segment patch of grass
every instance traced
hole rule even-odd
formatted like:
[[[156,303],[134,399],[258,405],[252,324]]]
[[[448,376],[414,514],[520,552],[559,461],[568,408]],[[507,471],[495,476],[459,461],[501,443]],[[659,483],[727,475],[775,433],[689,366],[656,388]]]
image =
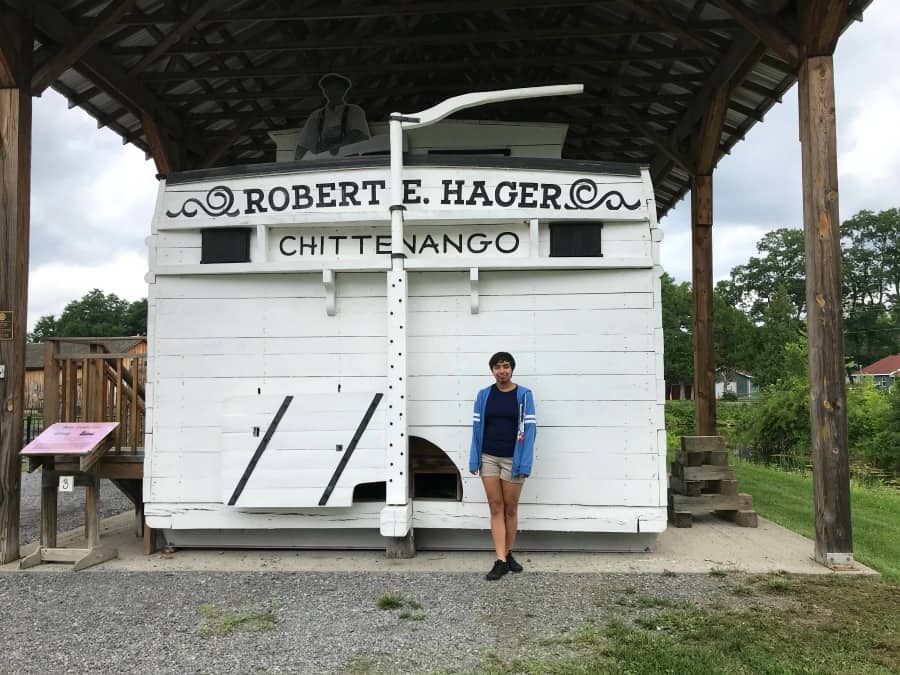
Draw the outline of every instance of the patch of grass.
[[[609,673],[613,675],[671,673],[676,675],[754,673],[826,675],[837,672],[857,674],[900,672],[900,585],[890,580],[831,576],[801,577],[774,575],[756,582],[774,580],[786,583],[785,603],[739,610],[681,605],[641,617],[632,625],[617,617],[602,626],[592,621],[576,629],[569,645],[576,654],[554,654],[504,662],[495,655],[490,662],[484,662],[484,673]]]
[[[790,582],[781,578],[769,578],[765,584],[765,588],[769,591],[776,593],[783,593],[790,590]]]
[[[900,581],[900,491],[884,486],[866,487],[853,482],[851,486],[851,512],[854,554],[856,560],[877,570],[887,577]],[[755,508],[759,514],[785,527],[809,538],[814,538],[813,491],[811,475],[782,471],[772,467],[735,460],[734,469],[742,491],[753,495]]]
[[[717,577],[719,578],[726,577],[729,573],[728,569],[714,567],[709,570],[709,575],[713,577]]]
[[[420,610],[424,607],[418,602],[414,600],[407,600],[406,602],[406,606],[412,609],[416,610]]]
[[[629,584],[622,589],[622,592],[627,595],[633,595],[637,592],[636,588],[633,584]]]
[[[403,610],[399,615],[400,620],[407,620],[420,621],[425,619],[425,615],[424,612],[415,612],[407,610]]]
[[[754,591],[752,587],[746,584],[742,584],[733,588],[732,592],[734,596],[743,597],[748,597],[754,595]]]
[[[376,599],[376,605],[379,609],[386,610],[392,610],[401,608],[403,606],[404,602],[402,595],[398,593],[391,592],[387,593],[384,593]]]
[[[638,607],[647,608],[672,608],[677,606],[676,602],[667,598],[647,596],[645,595],[637,596],[636,603]]]
[[[227,609],[211,604],[203,604],[198,608],[203,618],[197,630],[199,634],[206,636],[224,636],[229,635],[238,630],[257,632],[271,630],[275,627],[277,605],[273,605],[264,610],[242,609]]]
[[[671,570],[665,569],[664,569],[662,573],[663,578],[664,577],[673,577],[677,576],[677,573]]]

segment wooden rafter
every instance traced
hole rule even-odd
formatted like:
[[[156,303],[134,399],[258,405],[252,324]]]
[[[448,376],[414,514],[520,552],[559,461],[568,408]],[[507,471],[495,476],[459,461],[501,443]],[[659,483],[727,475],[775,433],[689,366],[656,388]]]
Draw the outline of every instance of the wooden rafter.
[[[133,9],[136,0],[116,0],[108,5],[92,22],[88,28],[72,35],[73,39],[62,46],[55,54],[42,65],[38,66],[33,73],[31,84],[32,94],[39,95],[63,73],[82,57],[89,49],[100,42],[118,22],[125,13]]]
[[[142,57],[137,63],[129,69],[129,73],[133,74],[142,72],[146,67],[168,51],[167,50],[193,30],[198,23],[212,10],[223,4],[224,0],[204,0],[187,16],[182,18],[168,34]]]
[[[747,30],[755,36],[773,52],[795,70],[799,60],[799,49],[796,41],[777,25],[759,13],[754,11],[748,7],[740,0],[716,0],[717,4],[730,15]]]

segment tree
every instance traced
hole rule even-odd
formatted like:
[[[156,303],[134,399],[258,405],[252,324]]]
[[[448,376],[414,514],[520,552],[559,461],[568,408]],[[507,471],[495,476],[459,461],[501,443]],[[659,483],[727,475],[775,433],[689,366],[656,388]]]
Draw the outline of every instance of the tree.
[[[33,342],[42,342],[47,338],[56,336],[58,328],[56,318],[52,315],[44,315],[38,319],[32,332],[28,334],[28,341]]]
[[[778,286],[770,301],[763,307],[763,324],[760,328],[760,346],[754,370],[754,378],[756,383],[761,386],[771,385],[792,375],[797,375],[797,368],[802,367],[789,346],[797,344],[800,337],[799,322],[794,315],[795,309],[785,286]]]
[[[731,278],[735,295],[739,300],[743,309],[756,321],[761,320],[766,306],[772,299],[779,286],[783,286],[793,307],[793,317],[800,320],[805,311],[805,247],[803,231],[792,228],[779,228],[765,234],[757,244],[757,251],[763,255],[759,257],[751,257],[747,263],[732,269]]]
[[[752,370],[759,347],[759,330],[744,312],[736,307],[729,293],[728,283],[719,282],[714,291],[714,319],[713,326],[716,367],[723,369],[726,381],[735,370]]]
[[[147,301],[144,299],[131,303],[113,294],[106,295],[100,289],[94,289],[78,300],[68,303],[57,320],[53,315],[41,316],[30,336],[31,340],[37,342],[51,336],[72,337],[117,337],[146,334],[147,322]]]
[[[671,276],[664,273],[661,278],[662,296],[662,317],[664,341],[664,365],[666,381],[672,383],[690,382],[693,378],[693,315],[693,303],[690,285],[686,282],[677,285]]]

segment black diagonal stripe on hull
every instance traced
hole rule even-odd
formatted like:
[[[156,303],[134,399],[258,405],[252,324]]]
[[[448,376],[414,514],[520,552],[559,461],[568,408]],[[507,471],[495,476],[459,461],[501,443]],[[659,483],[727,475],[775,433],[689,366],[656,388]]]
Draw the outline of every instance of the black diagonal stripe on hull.
[[[291,403],[294,396],[286,396],[280,407],[268,428],[236,487],[228,503],[229,507],[235,505],[263,453],[267,447],[279,424]]]
[[[352,439],[349,444],[319,502],[318,506],[325,506],[339,479],[364,432],[370,422],[373,415],[383,396],[383,393],[376,393],[357,429]]]

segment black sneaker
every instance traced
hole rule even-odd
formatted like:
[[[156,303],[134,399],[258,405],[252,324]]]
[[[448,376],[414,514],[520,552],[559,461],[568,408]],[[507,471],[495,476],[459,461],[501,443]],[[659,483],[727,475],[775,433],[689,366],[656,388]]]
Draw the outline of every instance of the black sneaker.
[[[508,573],[509,569],[507,562],[496,560],[491,570],[487,574],[485,578],[488,580],[498,580],[504,575]]]
[[[519,573],[523,571],[523,566],[515,560],[511,552],[508,552],[506,559],[506,563],[509,571],[515,573]]]

